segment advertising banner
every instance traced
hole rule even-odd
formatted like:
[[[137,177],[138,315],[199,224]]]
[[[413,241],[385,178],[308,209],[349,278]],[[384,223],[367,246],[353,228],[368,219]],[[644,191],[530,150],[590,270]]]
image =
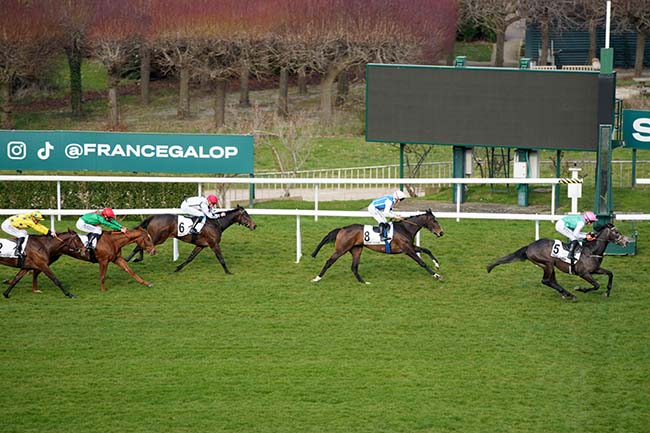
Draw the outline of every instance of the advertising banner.
[[[19,131],[0,130],[0,170],[45,171],[61,170],[66,171],[110,171],[137,172],[218,174],[244,174],[253,173],[253,154],[254,138],[250,135],[176,134],[92,132],[84,131]]]
[[[629,148],[644,149],[650,149],[650,111],[630,110],[624,110],[623,115],[623,132],[625,147]]]

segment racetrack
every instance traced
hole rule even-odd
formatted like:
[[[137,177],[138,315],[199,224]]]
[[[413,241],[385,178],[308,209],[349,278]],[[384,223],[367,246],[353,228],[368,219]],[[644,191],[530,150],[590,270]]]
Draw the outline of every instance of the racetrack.
[[[603,264],[615,274],[612,297],[577,293],[578,303],[569,303],[540,283],[541,271],[530,263],[513,263],[485,273],[485,264],[534,240],[531,222],[440,220],[446,235],[441,239],[423,231],[420,242],[438,257],[445,280],[438,283],[404,255],[389,257],[364,250],[359,272],[371,285],[358,284],[350,270],[350,256],[341,258],[317,285],[311,282],[333,249],[325,245],[315,260],[308,255],[329,229],[357,221],[341,218],[302,219],[303,260],[295,265],[295,218],[256,216],[256,232],[235,225],[224,233],[222,249],[233,276],[226,276],[210,251],[203,251],[185,270],[174,275],[170,241],[159,247],[159,254],[131,267],[155,287],[142,287],[114,265],[109,268],[106,293],[100,293],[97,266],[63,257],[52,269],[79,299],[69,300],[46,278],[41,278],[42,295],[32,295],[27,276],[0,305],[4,333],[0,339],[2,432],[162,432],[393,432],[488,432],[646,431],[650,421],[648,364],[650,360],[649,254],[642,241],[637,257],[607,257]],[[579,279],[561,273],[558,281],[572,292]],[[542,226],[542,236],[555,237],[551,223]],[[15,270],[2,266],[0,278],[11,277]],[[639,231],[647,234],[650,223],[636,225]],[[181,258],[192,248],[181,243]]]

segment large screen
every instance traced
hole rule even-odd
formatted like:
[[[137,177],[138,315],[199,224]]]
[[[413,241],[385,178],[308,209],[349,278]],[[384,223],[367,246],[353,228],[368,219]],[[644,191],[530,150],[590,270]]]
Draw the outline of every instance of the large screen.
[[[366,139],[370,141],[546,149],[597,150],[599,124],[612,124],[615,93],[615,79],[613,75],[601,75],[597,72],[554,71],[501,68],[488,68],[369,64],[367,68],[366,115]]]

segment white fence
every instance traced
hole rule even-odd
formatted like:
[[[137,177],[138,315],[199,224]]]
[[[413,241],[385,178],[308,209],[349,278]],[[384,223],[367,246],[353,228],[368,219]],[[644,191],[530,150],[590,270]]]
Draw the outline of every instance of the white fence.
[[[365,184],[370,185],[427,184],[455,184],[459,195],[463,184],[551,184],[551,214],[472,213],[461,212],[460,201],[456,206],[456,212],[436,212],[436,216],[441,219],[454,219],[507,220],[520,220],[533,221],[535,225],[535,239],[539,239],[539,221],[556,221],[554,198],[556,185],[565,180],[560,178],[530,179],[492,179],[470,178],[463,179],[453,178],[421,179],[342,179],[320,178],[286,179],[231,178],[189,177],[123,177],[101,176],[91,178],[95,182],[146,182],[169,183],[196,183],[200,194],[202,184],[211,183],[251,184],[260,183],[301,183],[313,186],[318,191],[319,185],[327,183],[339,183],[349,185]],[[315,221],[319,217],[335,217],[368,218],[369,214],[364,211],[327,211],[318,209],[318,201],[315,201],[315,210],[263,209],[246,209],[250,215],[296,216],[296,262],[299,262],[302,255],[302,245],[300,225],[301,216],[314,217]],[[57,183],[57,209],[41,210],[43,214],[50,215],[52,228],[54,228],[55,218],[65,215],[81,215],[95,209],[60,209],[61,196],[60,182],[71,181],[88,181],[88,176],[42,176],[0,175],[0,181],[48,181]],[[167,213],[181,213],[176,207],[165,209],[115,209],[119,215],[149,215]],[[616,220],[629,221],[650,221],[650,215],[642,214],[619,214]],[[33,209],[0,209],[0,215],[11,215],[28,211]],[[174,261],[178,256],[177,242],[174,239]],[[650,179],[637,179],[638,184],[650,184]],[[400,212],[400,216],[410,216],[414,212]]]

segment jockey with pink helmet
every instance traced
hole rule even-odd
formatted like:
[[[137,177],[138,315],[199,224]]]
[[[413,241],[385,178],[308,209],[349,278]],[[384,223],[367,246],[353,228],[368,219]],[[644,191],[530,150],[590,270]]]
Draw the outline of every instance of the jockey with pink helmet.
[[[568,215],[558,220],[555,226],[556,230],[567,237],[570,241],[569,252],[569,257],[573,266],[575,250],[578,243],[585,239],[589,241],[592,240],[591,235],[581,231],[584,227],[597,221],[596,215],[591,211],[587,211],[580,215]]]
[[[190,229],[190,233],[194,234],[198,233],[195,227],[200,220],[204,224],[207,217],[212,218],[216,218],[216,209],[219,203],[218,199],[215,194],[211,194],[206,197],[199,196],[187,198],[182,202],[180,207],[183,212],[196,217]]]

